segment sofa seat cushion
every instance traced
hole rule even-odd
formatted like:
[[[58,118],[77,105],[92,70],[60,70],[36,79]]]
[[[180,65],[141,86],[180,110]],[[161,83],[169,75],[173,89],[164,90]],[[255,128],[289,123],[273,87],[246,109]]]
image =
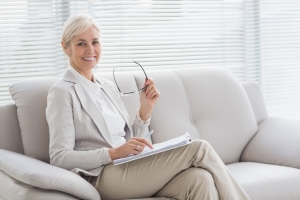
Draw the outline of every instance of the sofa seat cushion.
[[[34,199],[43,200],[51,200],[55,199],[64,200],[79,200],[79,199],[75,197],[68,194],[57,191],[40,189],[32,186],[30,186],[12,178],[2,171],[0,171],[0,181],[1,179],[0,186],[0,200],[4,199],[23,200],[30,200]]]
[[[163,197],[152,197],[154,198],[149,198],[135,199],[125,199],[128,200],[174,200],[176,199],[171,199]]]
[[[232,174],[244,189],[251,199],[252,200],[271,200],[296,199],[300,199],[300,169],[282,166],[273,165],[257,163],[249,162],[242,162],[226,165]]]
[[[77,197],[81,199],[100,200],[99,194],[95,188],[89,183],[85,180],[79,176],[67,170],[53,166],[44,162],[38,160],[27,156],[6,150],[0,149],[0,169],[5,173],[11,177],[23,183],[43,189],[55,190],[70,194]]]

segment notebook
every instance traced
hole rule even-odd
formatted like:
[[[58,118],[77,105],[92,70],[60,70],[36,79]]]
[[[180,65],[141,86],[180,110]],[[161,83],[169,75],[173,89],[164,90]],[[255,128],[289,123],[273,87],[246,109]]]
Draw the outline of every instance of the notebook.
[[[147,145],[144,149],[140,154],[128,156],[128,157],[117,159],[113,161],[114,165],[119,165],[125,163],[142,158],[156,154],[162,152],[177,148],[188,144],[192,141],[192,138],[188,132],[186,132],[186,133],[181,136],[180,136],[164,142],[155,144],[153,145],[153,149],[150,149]]]

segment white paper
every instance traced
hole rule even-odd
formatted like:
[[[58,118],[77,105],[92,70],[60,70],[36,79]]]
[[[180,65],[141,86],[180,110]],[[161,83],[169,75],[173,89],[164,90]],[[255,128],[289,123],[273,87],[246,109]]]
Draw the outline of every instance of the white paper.
[[[147,145],[144,149],[140,154],[128,156],[128,157],[117,159],[113,161],[114,165],[117,165],[129,162],[135,160],[152,155],[179,147],[190,143],[191,141],[191,137],[189,133],[187,132],[183,135],[164,142],[155,144],[153,145],[153,149],[150,149]]]

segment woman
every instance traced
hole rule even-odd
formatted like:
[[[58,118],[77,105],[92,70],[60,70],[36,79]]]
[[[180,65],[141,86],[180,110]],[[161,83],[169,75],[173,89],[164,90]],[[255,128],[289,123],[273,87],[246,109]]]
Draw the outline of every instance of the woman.
[[[119,93],[114,84],[107,80],[93,76],[92,70],[99,61],[101,54],[101,48],[99,35],[100,30],[95,20],[86,15],[73,15],[65,23],[62,35],[62,47],[70,62],[70,66],[62,78],[50,89],[48,94],[46,114],[50,132],[50,152],[51,164],[70,170],[81,175],[97,189],[102,199],[115,199],[138,198],[157,196],[174,198],[182,200],[187,199],[195,200],[202,199],[240,200],[249,199],[247,195],[234,179],[218,156],[209,144],[203,140],[194,140],[191,144],[175,149],[117,166],[112,165],[113,160],[142,152],[145,146],[153,147],[144,137],[147,133],[147,128],[150,122],[151,113],[156,102],[160,95],[152,79],[148,79],[144,85],[148,88],[140,93],[140,106],[133,124],[129,124],[129,117],[125,108],[119,97]]]

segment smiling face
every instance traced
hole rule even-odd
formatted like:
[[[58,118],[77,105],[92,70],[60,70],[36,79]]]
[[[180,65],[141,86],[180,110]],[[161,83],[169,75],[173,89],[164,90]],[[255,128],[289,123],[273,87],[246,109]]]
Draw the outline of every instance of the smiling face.
[[[72,67],[82,74],[85,75],[91,74],[91,70],[95,67],[99,60],[101,55],[101,46],[99,37],[99,33],[93,26],[89,27],[86,31],[79,35],[76,35],[71,39],[70,44],[66,45],[66,43],[62,42],[63,49],[65,53],[69,56],[70,63]]]

